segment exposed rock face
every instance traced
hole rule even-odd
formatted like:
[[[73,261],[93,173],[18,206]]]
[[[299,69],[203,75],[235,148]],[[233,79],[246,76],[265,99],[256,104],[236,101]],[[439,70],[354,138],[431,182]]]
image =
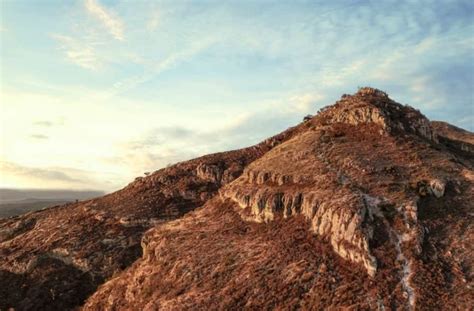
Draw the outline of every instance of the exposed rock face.
[[[456,149],[464,152],[474,157],[474,135],[470,132],[459,128],[444,122],[436,121],[432,121],[431,126],[438,140],[444,145],[450,148]]]
[[[376,261],[370,253],[369,248],[369,240],[372,234],[370,222],[377,208],[374,200],[358,191],[352,191],[347,188],[339,188],[337,172],[330,168],[314,151],[317,147],[321,132],[315,131],[303,134],[275,148],[260,159],[249,165],[243,175],[228,186],[221,189],[221,197],[233,200],[243,209],[242,214],[244,218],[258,222],[264,222],[271,221],[278,217],[286,218],[297,215],[302,215],[310,221],[312,230],[317,234],[329,240],[335,252],[344,258],[359,264],[365,267],[370,276],[374,276],[376,269]],[[280,158],[278,166],[264,172],[263,169],[276,158]],[[302,164],[311,175],[302,175],[300,169]]]
[[[467,152],[443,140],[439,131],[434,131],[426,118],[414,109],[394,102],[382,91],[363,87],[356,94],[343,96],[340,101],[294,127],[255,146],[240,150],[211,155],[178,164],[138,179],[120,191],[98,199],[66,205],[0,221],[0,310],[14,307],[19,310],[50,309],[72,309],[80,305],[85,310],[295,309],[314,310],[338,309],[371,310],[438,310],[469,309],[472,305],[474,230],[472,226],[474,194],[474,159]],[[462,140],[471,135],[463,133]]]
[[[384,130],[390,132],[395,131],[410,132],[415,133],[430,140],[435,140],[436,138],[433,133],[429,120],[417,110],[411,107],[401,105],[390,99],[386,93],[376,89],[365,87],[360,89],[354,96],[344,95],[336,104],[325,109],[319,116],[325,119],[324,123],[336,123],[340,122],[355,125],[366,123],[374,123],[380,126]]]
[[[445,189],[446,186],[444,181],[437,179],[433,179],[435,180],[430,181],[430,189],[432,194],[438,198],[440,198],[444,195]]]
[[[199,165],[198,165],[196,169],[197,171],[197,176],[205,180],[216,183],[220,183],[220,182],[222,178],[223,171],[219,166],[215,165],[207,165],[203,163]]]

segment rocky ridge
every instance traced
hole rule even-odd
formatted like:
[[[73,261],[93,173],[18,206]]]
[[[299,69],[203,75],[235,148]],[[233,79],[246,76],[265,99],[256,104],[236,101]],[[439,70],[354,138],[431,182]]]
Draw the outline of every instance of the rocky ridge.
[[[379,90],[364,87],[356,94],[342,97],[335,105],[325,108],[315,117],[304,122],[297,134],[279,144],[245,167],[240,177],[222,186],[218,196],[184,218],[150,230],[143,240],[144,256],[117,279],[106,283],[87,303],[84,309],[91,310],[137,305],[149,310],[192,309],[195,305],[226,309],[278,306],[282,308],[324,309],[335,306],[362,309],[434,309],[442,305],[452,309],[472,303],[469,293],[472,282],[469,240],[473,240],[473,229],[469,225],[472,209],[472,157],[466,156],[462,150],[442,144],[427,118],[413,108],[396,103]],[[315,239],[319,241],[314,250],[327,247],[324,254],[333,253],[343,260],[337,266],[347,266],[354,271],[341,271],[333,265],[329,272],[327,267],[338,260],[328,261],[305,249],[302,256],[293,250],[301,243],[312,243]],[[219,179],[220,174],[213,168],[199,168],[204,179]],[[179,295],[159,290],[150,293],[147,289],[166,284],[179,291]],[[310,233],[298,242],[294,241],[293,226]],[[293,284],[303,295],[281,287]],[[340,290],[354,287],[349,296],[340,295]],[[363,284],[355,286],[347,279],[349,275]],[[336,282],[324,289],[318,281]],[[229,290],[238,288],[241,295],[231,295]],[[360,299],[354,297],[354,290],[360,289]],[[462,234],[468,238],[463,243],[457,239]],[[239,278],[246,274],[249,285]],[[296,276],[289,282],[286,272]],[[268,233],[258,233],[266,227],[270,228]],[[270,277],[265,277],[267,268],[272,272]],[[264,239],[272,236],[271,243]],[[235,211],[241,220],[235,219]],[[260,254],[256,256],[249,248]],[[185,258],[176,258],[177,253]],[[308,261],[317,263],[313,267]],[[213,272],[213,267],[221,272]]]
[[[331,166],[321,145],[329,141],[327,132],[334,124],[356,126],[372,124],[378,126],[380,135],[390,135],[395,131],[408,131],[427,139],[436,141],[427,118],[412,108],[403,106],[389,99],[386,93],[375,89],[363,88],[354,96],[345,95],[333,106],[324,109],[313,122],[313,130],[292,139],[268,152],[265,156],[249,165],[241,176],[232,185],[221,190],[222,197],[231,199],[244,209],[248,208],[251,216],[246,218],[259,222],[273,220],[278,213],[284,218],[302,213],[311,223],[313,231],[319,235],[328,238],[335,252],[345,259],[363,265],[370,276],[374,276],[377,268],[376,260],[370,253],[369,242],[373,237],[373,227],[371,223],[375,217],[384,217],[378,205],[390,203],[386,199],[371,196],[363,191],[339,168]],[[416,223],[417,200],[407,197],[399,209],[408,223]],[[428,185],[429,192],[440,198],[444,193],[444,182],[433,178]],[[411,229],[404,233],[404,240],[417,239],[416,230]],[[267,171],[261,170],[273,160],[278,164]],[[345,136],[342,130],[338,133],[333,133],[332,136]],[[307,176],[301,175],[302,171],[310,172]],[[351,158],[345,158],[346,163]],[[334,187],[327,187],[332,183]]]

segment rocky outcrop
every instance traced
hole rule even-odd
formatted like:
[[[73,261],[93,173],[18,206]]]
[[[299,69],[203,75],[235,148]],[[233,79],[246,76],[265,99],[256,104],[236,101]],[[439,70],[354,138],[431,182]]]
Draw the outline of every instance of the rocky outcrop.
[[[443,181],[439,179],[434,179],[430,181],[429,185],[430,187],[430,191],[436,198],[440,198],[444,195],[445,191],[446,183]]]
[[[437,137],[438,141],[444,145],[449,147],[453,149],[456,149],[474,156],[474,144],[467,142],[449,138],[439,134],[435,137]]]
[[[391,100],[385,92],[369,87],[359,88],[359,91],[353,95],[344,95],[335,105],[328,107],[321,112],[319,118],[323,120],[323,124],[340,123],[344,123],[354,125],[369,123],[377,124],[384,131],[388,132],[397,131],[414,133],[424,138],[431,140],[437,140],[431,128],[430,122],[423,114],[411,107],[401,105]]]
[[[243,163],[235,162],[227,167],[221,163],[214,164],[210,164],[202,163],[196,167],[196,172],[197,176],[203,180],[214,183],[218,185],[230,183],[242,174],[244,167]]]
[[[283,187],[277,187],[288,185],[295,186],[295,177],[276,174],[274,175],[269,172],[257,172],[250,170],[229,187],[224,188],[221,192],[221,196],[232,200],[246,211],[241,213],[245,219],[258,222],[267,222],[279,217],[284,218],[300,215],[304,216],[311,224],[312,231],[330,242],[335,252],[345,259],[364,266],[370,276],[374,276],[376,271],[376,259],[370,254],[369,241],[372,236],[370,222],[377,208],[376,204],[359,194],[354,194],[343,190],[336,193],[327,191],[302,187],[296,191]]]
[[[33,229],[36,222],[37,221],[33,218],[25,218],[27,219],[22,219],[18,221],[7,221],[7,224],[10,223],[11,225],[6,225],[0,226],[0,242],[4,242],[15,237],[16,236],[21,234],[29,230]]]
[[[430,123],[433,130],[439,142],[449,148],[463,152],[474,156],[474,135],[473,133],[444,122],[438,121],[431,121]]]
[[[197,166],[196,170],[197,176],[203,179],[211,182],[220,183],[222,178],[223,170],[223,169],[216,165],[210,165],[203,163],[202,163]]]

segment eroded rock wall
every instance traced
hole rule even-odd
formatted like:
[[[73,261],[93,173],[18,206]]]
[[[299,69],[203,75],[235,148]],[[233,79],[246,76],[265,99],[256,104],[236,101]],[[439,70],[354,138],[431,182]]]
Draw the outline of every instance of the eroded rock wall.
[[[305,187],[294,182],[299,179],[289,175],[281,175],[268,172],[257,172],[249,170],[238,180],[221,191],[222,199],[230,199],[238,204],[244,210],[240,213],[244,219],[259,222],[266,222],[271,221],[278,217],[286,218],[302,214],[311,224],[311,228],[314,233],[329,241],[335,252],[345,259],[364,266],[370,276],[375,276],[377,264],[375,258],[370,254],[369,243],[372,233],[370,224],[376,207],[367,204],[363,195],[343,189],[336,191],[332,189],[325,190]],[[299,188],[296,192],[295,187]]]

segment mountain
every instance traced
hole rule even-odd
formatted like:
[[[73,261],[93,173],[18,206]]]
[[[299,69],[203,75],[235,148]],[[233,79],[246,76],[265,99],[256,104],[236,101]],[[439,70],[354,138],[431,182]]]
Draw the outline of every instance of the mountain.
[[[94,197],[102,196],[105,194],[101,191],[83,190],[73,190],[51,189],[16,189],[0,188],[0,203],[12,203],[20,201],[29,199],[38,200],[79,200],[90,199]]]
[[[18,201],[13,203],[0,203],[0,219],[19,215],[49,207],[53,207],[53,206],[65,204],[71,202],[71,200],[58,200],[60,201],[52,200],[25,199],[25,200]]]
[[[431,122],[417,110],[397,103],[380,90],[362,87],[355,95],[345,95],[333,105],[324,108],[315,116],[252,147],[210,155],[176,164],[135,180],[122,190],[92,200],[68,204],[0,221],[0,310],[14,307],[18,310],[64,310],[78,308],[85,310],[297,309],[314,310],[468,310],[473,306],[474,184],[474,154],[470,148],[474,134],[443,123]]]
[[[59,190],[15,189],[0,188],[0,218],[4,218],[18,215],[48,207],[86,199],[102,196],[105,193],[98,191],[83,191]]]

